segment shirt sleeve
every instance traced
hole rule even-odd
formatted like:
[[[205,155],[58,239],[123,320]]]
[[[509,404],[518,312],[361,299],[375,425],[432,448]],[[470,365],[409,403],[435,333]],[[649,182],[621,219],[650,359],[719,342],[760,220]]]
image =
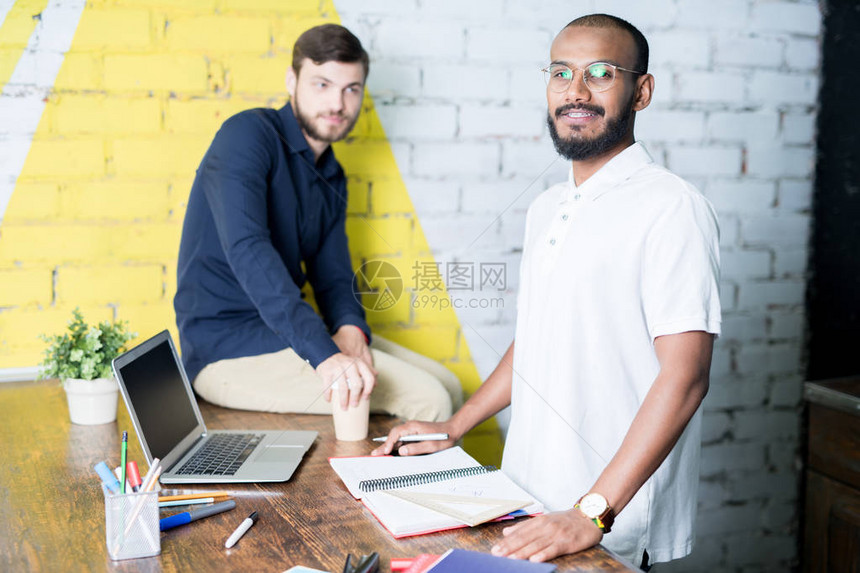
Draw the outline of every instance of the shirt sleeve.
[[[646,240],[642,271],[644,313],[652,340],[659,336],[691,331],[703,331],[719,335],[721,319],[719,292],[719,234],[716,216],[710,204],[697,191],[685,192],[676,200],[668,205],[650,232]]]
[[[343,325],[353,325],[362,330],[368,343],[370,342],[370,329],[366,322],[363,308],[356,297],[357,289],[356,279],[352,267],[345,230],[345,200],[344,208],[331,226],[315,256],[306,260],[308,279],[313,287],[314,297],[327,326],[332,334]]]
[[[322,320],[301,297],[301,293],[271,241],[268,225],[267,177],[273,160],[273,151],[268,140],[275,136],[270,127],[253,117],[235,116],[226,122],[218,132],[200,168],[202,186],[212,213],[219,241],[236,279],[257,309],[264,323],[289,347],[314,367],[339,351]]]

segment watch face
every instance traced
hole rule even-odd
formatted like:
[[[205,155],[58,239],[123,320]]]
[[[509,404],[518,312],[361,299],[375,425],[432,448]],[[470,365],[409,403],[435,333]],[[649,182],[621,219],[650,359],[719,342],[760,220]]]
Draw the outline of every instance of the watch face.
[[[595,493],[589,493],[580,500],[580,507],[583,513],[591,518],[599,517],[607,508],[608,504],[606,500],[602,495]]]

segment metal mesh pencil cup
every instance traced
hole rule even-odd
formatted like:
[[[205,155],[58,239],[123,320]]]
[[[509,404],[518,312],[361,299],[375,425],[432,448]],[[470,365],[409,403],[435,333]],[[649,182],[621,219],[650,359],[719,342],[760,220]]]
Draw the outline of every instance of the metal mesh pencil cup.
[[[103,485],[105,504],[105,531],[108,554],[112,560],[123,560],[157,555],[161,553],[159,522],[158,491],[121,494],[113,494]]]

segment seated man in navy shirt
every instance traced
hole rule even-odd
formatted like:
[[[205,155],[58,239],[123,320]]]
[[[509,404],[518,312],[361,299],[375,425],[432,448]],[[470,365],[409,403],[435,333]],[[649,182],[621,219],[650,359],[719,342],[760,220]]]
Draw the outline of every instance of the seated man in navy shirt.
[[[371,335],[361,304],[354,298],[354,280],[345,230],[347,195],[345,176],[329,144],[348,136],[360,112],[370,60],[356,37],[340,25],[327,24],[305,31],[294,45],[292,66],[287,75],[288,104],[279,110],[261,108],[244,111],[228,119],[220,129],[198,168],[189,198],[179,251],[177,292],[174,300],[184,365],[196,391],[208,401],[226,407],[277,412],[329,413],[332,385],[337,382],[340,407],[371,399],[371,410],[426,420],[446,420],[463,398],[458,378],[438,363],[375,336],[371,349]],[[302,299],[301,287],[309,280],[320,314]]]

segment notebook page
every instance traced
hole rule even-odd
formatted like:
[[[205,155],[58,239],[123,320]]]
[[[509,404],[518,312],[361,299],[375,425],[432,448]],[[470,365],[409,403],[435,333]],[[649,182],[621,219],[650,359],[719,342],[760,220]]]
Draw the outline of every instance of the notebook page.
[[[397,457],[393,456],[374,456],[330,458],[329,462],[355,499],[361,499],[365,493],[360,491],[358,487],[360,482],[366,480],[392,477],[476,466],[481,465],[459,446],[422,456]]]
[[[488,473],[408,487],[404,491],[420,493],[440,494],[466,497],[526,501],[531,503],[522,509],[529,514],[541,513],[544,509],[542,505],[501,471],[500,470]]]
[[[363,503],[396,538],[463,526],[463,522],[423,506],[387,494],[384,490],[364,493]],[[396,491],[451,495],[479,498],[530,501],[523,511],[531,515],[543,512],[542,505],[500,471],[403,488]],[[470,506],[465,504],[458,507],[463,511],[478,513],[487,508],[475,505]]]
[[[449,516],[389,495],[382,491],[367,493],[362,501],[365,505],[391,534],[396,538],[467,526],[463,523]]]

